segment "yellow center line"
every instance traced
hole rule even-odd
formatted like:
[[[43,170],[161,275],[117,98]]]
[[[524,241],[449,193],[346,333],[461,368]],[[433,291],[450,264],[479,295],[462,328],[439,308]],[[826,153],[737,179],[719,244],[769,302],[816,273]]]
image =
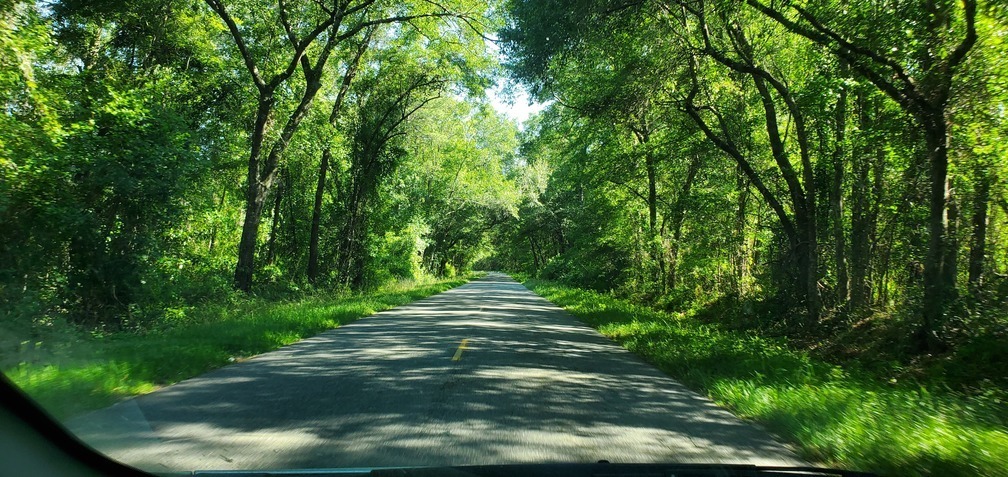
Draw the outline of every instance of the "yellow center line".
[[[452,361],[460,361],[463,351],[467,348],[468,339],[463,339],[460,344],[457,350],[452,359]]]

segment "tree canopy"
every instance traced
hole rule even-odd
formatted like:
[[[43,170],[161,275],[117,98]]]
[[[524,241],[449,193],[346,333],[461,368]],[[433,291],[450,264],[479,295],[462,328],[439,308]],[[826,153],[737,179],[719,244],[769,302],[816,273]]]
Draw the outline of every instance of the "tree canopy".
[[[1,293],[11,316],[34,325],[56,316],[84,326],[122,328],[159,320],[173,306],[226,297],[231,290],[281,295],[302,290],[366,290],[390,281],[488,267],[541,275],[670,307],[722,301],[778,303],[776,320],[805,330],[828,325],[845,330],[866,316],[896,316],[911,348],[938,353],[980,333],[1003,333],[1008,270],[1007,11],[997,2],[766,2],[761,0],[535,1],[236,0],[109,2],[11,0],[0,4],[0,221]],[[491,107],[485,92],[506,74],[548,107],[521,127]]]
[[[516,148],[516,125],[491,109],[484,93],[498,71],[497,57],[487,52],[484,39],[500,26],[499,5],[484,2],[284,1],[209,0],[158,2],[4,2],[0,11],[0,88],[4,107],[0,119],[0,195],[2,296],[10,311],[29,320],[58,316],[83,325],[120,329],[159,320],[167,308],[226,296],[231,285],[252,293],[283,293],[303,289],[369,289],[393,280],[470,270],[474,261],[488,253],[489,225],[516,213],[517,188],[506,173]]]
[[[551,106],[526,133],[525,160],[551,172],[546,185],[524,202],[519,220],[501,233],[501,264],[674,306],[729,297],[763,297],[801,305],[797,314],[806,327],[836,316],[849,321],[876,312],[903,310],[912,347],[934,351],[946,349],[970,327],[1004,327],[1005,245],[1006,146],[1004,37],[1008,29],[1002,8],[994,2],[817,3],[701,0],[628,2],[512,1],[502,35],[509,73]]]

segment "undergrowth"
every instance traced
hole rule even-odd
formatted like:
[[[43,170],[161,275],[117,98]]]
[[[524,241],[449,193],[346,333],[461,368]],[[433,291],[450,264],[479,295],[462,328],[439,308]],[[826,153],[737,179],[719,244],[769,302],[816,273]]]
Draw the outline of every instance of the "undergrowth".
[[[1008,476],[1008,435],[1004,389],[991,388],[982,393],[966,394],[927,384],[881,381],[864,369],[842,367],[811,356],[808,352],[791,349],[783,339],[763,336],[753,331],[732,330],[696,319],[692,313],[671,313],[640,306],[605,294],[568,287],[551,282],[528,280],[525,285],[694,389],[700,390],[741,416],[755,420],[782,437],[796,444],[804,458],[821,464],[894,476],[948,475],[953,476]]]

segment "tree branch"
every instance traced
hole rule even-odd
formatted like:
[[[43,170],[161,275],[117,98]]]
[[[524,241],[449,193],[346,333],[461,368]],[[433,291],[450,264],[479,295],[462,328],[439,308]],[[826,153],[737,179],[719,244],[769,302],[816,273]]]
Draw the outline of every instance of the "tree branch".
[[[320,35],[332,26],[336,20],[336,16],[330,16],[327,20],[321,23],[307,36],[298,43],[294,44],[294,55],[285,70],[275,76],[266,84],[266,88],[272,90],[278,87],[282,83],[292,76],[297,69],[303,56],[309,47],[317,38]]]
[[[236,23],[227,11],[223,4],[220,0],[204,0],[207,4],[225,23],[243,59],[245,66],[252,76],[256,86],[263,93],[267,85],[262,78],[248,47]]]
[[[331,112],[329,119],[330,124],[335,124],[350,86],[357,73],[363,55],[369,47],[375,29],[371,28],[366,31],[364,38],[359,45],[354,57],[348,65],[343,77],[342,82]]]
[[[950,56],[946,67],[948,71],[954,70],[965,58],[966,55],[977,41],[977,35],[975,22],[977,6],[976,0],[963,0],[964,11],[967,30],[966,35]]]
[[[793,33],[797,34],[821,46],[832,49],[835,53],[846,61],[857,71],[902,106],[913,112],[922,112],[926,107],[927,101],[918,89],[916,84],[898,63],[876,52],[848,41],[840,35],[824,26],[808,12],[792,4],[802,17],[811,24],[813,29],[805,27],[794,21],[787,18],[778,11],[763,4],[758,0],[746,0],[747,4],[783,26]],[[900,80],[901,86],[896,85],[865,63],[866,61],[870,64],[888,69]]]
[[[778,217],[786,235],[792,243],[798,242],[799,238],[793,223],[780,202],[765,185],[760,177],[741,153],[735,146],[716,134],[699,114],[699,108],[693,103],[699,88],[695,83],[693,88],[685,100],[683,109],[709,140],[736,162]]]
[[[434,13],[430,14],[409,15],[390,17],[374,20],[364,21],[346,31],[338,36],[338,40],[342,41],[355,35],[365,28],[378,25],[410,21],[415,19],[426,18],[440,18],[458,16],[451,13]]]
[[[286,1],[284,0],[278,0],[279,18],[291,45],[296,47],[298,41],[289,21],[287,10]]]

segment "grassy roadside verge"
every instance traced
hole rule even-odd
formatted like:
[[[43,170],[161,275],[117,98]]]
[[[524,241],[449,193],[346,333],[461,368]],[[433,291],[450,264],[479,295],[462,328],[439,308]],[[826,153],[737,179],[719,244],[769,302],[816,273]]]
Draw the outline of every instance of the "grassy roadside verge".
[[[1001,395],[968,396],[952,392],[898,384],[886,384],[790,350],[783,342],[749,334],[724,330],[678,314],[661,312],[602,294],[538,280],[524,281],[525,285],[694,389],[700,390],[741,416],[755,420],[800,448],[804,458],[824,464],[887,475],[1008,476],[1008,429]]]
[[[159,387],[192,377],[241,359],[272,350],[381,311],[441,292],[464,283],[468,280],[460,278],[426,283],[403,282],[367,294],[332,297],[314,297],[285,302],[278,302],[252,298],[228,305],[204,305],[191,311],[184,324],[145,333],[115,333],[98,338],[81,336],[71,342],[59,344],[59,351],[49,357],[3,370],[4,374],[57,418],[64,419],[109,405],[124,398],[149,392]]]

